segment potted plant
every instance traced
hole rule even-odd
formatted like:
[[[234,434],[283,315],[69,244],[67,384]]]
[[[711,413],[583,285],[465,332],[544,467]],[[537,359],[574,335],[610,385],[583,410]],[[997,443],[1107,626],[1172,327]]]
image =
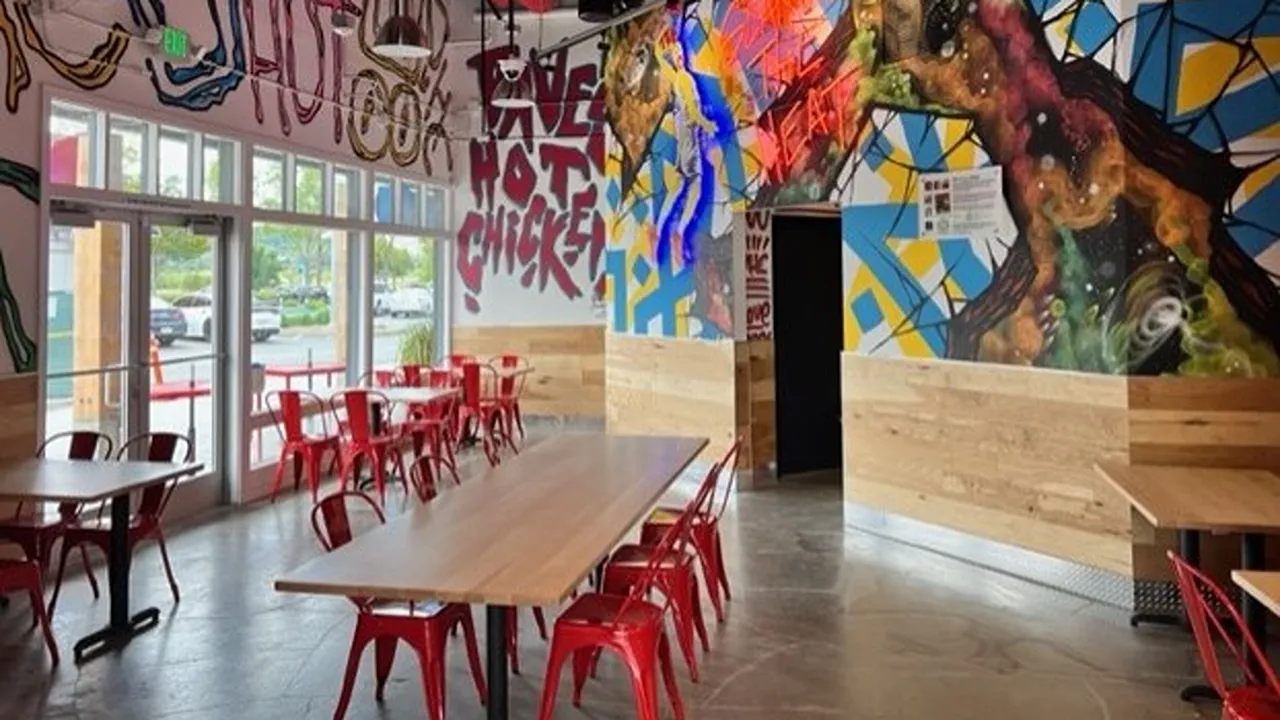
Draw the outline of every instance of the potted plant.
[[[398,361],[400,365],[410,365],[429,366],[433,364],[435,352],[433,327],[426,323],[420,323],[410,327],[401,335],[397,352]]]

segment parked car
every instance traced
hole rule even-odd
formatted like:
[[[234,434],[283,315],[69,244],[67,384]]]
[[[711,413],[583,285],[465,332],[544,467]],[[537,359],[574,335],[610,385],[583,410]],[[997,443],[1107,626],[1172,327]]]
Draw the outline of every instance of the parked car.
[[[209,340],[212,336],[214,305],[212,296],[207,293],[199,293],[178,298],[173,305],[180,308],[186,319],[184,336]],[[255,303],[251,312],[251,336],[253,341],[262,342],[280,333],[282,325],[279,307],[262,303]]]
[[[389,314],[389,305],[392,292],[388,283],[375,280],[373,287],[373,312],[375,316],[383,316]]]
[[[386,297],[384,312],[393,317],[428,317],[433,314],[434,306],[433,291],[429,288],[404,288],[391,293]]]
[[[164,300],[153,296],[150,302],[150,330],[160,347],[167,347],[186,334],[187,323],[183,312]]]

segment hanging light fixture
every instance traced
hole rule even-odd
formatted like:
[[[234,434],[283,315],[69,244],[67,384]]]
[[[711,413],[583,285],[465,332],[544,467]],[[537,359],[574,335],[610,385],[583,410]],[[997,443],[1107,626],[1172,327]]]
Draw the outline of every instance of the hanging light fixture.
[[[419,7],[419,17],[415,19],[402,9],[401,0],[395,0],[393,13],[379,30],[372,50],[375,54],[385,57],[404,60],[417,60],[429,57],[432,51],[427,42],[421,27],[421,3]]]
[[[515,41],[516,28],[514,16],[515,1],[511,0],[508,4],[508,10],[509,56],[498,60],[499,78],[490,101],[491,106],[506,109],[527,109],[535,107],[532,73],[527,72],[527,61],[520,56],[520,50]]]

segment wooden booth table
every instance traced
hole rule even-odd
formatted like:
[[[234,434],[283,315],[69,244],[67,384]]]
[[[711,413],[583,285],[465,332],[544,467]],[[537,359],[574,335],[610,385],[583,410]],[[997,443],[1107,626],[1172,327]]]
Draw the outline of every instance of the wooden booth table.
[[[506,635],[508,607],[555,605],[568,598],[709,443],[707,438],[616,436],[597,434],[564,434],[548,439],[462,485],[276,580],[277,591],[365,597],[399,601],[438,601],[487,605],[487,717],[491,720],[508,719]]]
[[[1270,610],[1273,614],[1280,615],[1280,572],[1270,571],[1238,571],[1232,571],[1232,579],[1239,587]]]
[[[1265,538],[1267,534],[1280,533],[1280,478],[1266,470],[1126,464],[1110,462],[1095,465],[1097,472],[1115,487],[1153,527],[1179,530],[1179,551],[1190,564],[1199,565],[1199,531],[1241,534],[1241,565],[1246,571],[1263,569],[1265,564]],[[1266,611],[1258,600],[1245,593],[1242,599],[1242,613],[1249,631],[1266,651]],[[1184,699],[1205,694],[1204,687],[1184,689]]]
[[[108,560],[110,607],[110,620],[107,626],[77,641],[74,647],[75,660],[80,663],[92,648],[95,655],[123,646],[135,636],[158,623],[160,610],[149,607],[131,616],[129,604],[129,571],[131,559],[128,538],[130,519],[130,493],[200,471],[203,466],[197,463],[182,464],[138,461],[77,461],[38,459],[28,459],[0,465],[0,501],[70,503],[80,504],[111,500],[111,533]]]

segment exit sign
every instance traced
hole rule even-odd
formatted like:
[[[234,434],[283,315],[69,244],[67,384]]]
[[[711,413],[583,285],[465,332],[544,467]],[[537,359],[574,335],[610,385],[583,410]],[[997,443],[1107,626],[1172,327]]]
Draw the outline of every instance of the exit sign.
[[[164,26],[163,30],[161,46],[165,54],[178,58],[185,58],[188,56],[189,40],[189,34],[184,30],[168,26]]]

